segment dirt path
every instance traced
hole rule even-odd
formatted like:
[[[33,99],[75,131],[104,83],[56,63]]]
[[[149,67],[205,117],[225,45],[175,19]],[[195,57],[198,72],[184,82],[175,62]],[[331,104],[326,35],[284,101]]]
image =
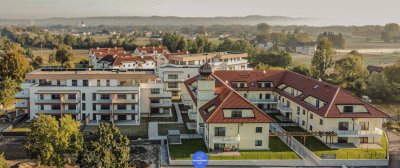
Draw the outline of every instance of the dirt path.
[[[388,131],[387,133],[389,141],[389,152],[390,160],[389,167],[394,168],[399,168],[400,166],[400,133],[396,133],[390,132]]]

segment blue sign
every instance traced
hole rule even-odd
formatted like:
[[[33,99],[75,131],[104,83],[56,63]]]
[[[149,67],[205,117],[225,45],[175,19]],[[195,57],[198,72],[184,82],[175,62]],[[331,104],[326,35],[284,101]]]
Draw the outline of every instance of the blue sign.
[[[193,164],[195,168],[205,168],[207,166],[208,162],[208,158],[207,154],[201,151],[199,151],[197,152],[192,155],[192,164]]]

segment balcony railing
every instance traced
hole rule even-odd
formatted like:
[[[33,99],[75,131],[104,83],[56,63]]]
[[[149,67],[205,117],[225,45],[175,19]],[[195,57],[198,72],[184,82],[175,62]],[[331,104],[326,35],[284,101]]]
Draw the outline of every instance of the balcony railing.
[[[227,65],[243,64],[245,64],[249,62],[246,60],[237,60],[235,61],[229,61],[228,60]]]
[[[164,78],[164,82],[184,82],[185,79],[180,79],[178,78],[176,79]]]
[[[277,100],[275,99],[250,99],[250,101],[251,103],[264,104],[277,103]]]
[[[112,103],[112,99],[98,99],[94,102],[98,103],[103,104],[111,104]]]
[[[61,99],[37,99],[36,102],[36,104],[57,104],[61,103]]]
[[[163,92],[165,93],[161,93],[155,94],[157,93],[152,93],[151,92],[150,97],[157,98],[168,98],[172,97],[172,93],[170,92]]]
[[[116,109],[118,110],[113,110],[114,113],[136,113],[138,112],[134,109]]]
[[[15,95],[16,100],[17,99],[22,99],[29,98],[29,91],[27,90],[23,90],[19,92]]]
[[[239,143],[240,141],[240,136],[238,135],[236,136],[214,136],[213,138],[213,142],[216,143]]]
[[[39,110],[39,113],[54,114],[62,114],[60,113],[67,114],[74,114],[79,113],[79,110],[63,110],[59,109],[61,110]]]
[[[156,107],[154,108],[161,107],[171,107],[172,106],[172,102],[171,101],[167,101],[167,102],[151,103],[151,107]]]
[[[334,132],[339,136],[344,137],[357,137],[374,136],[379,136],[383,134],[383,131],[380,129],[375,127],[373,130],[339,130],[336,128],[334,128]]]
[[[113,103],[118,103],[116,104],[121,103],[137,103],[137,100],[135,99],[115,99],[114,98]]]
[[[27,102],[16,102],[15,107],[16,108],[27,108]]]
[[[277,109],[281,111],[282,112],[292,112],[292,109],[284,104],[282,103],[278,103],[277,105]]]
[[[174,88],[172,88],[166,87],[166,90],[171,91],[180,91],[181,88],[180,87]]]
[[[76,104],[80,102],[80,100],[78,99],[63,99],[63,101],[61,102],[68,104]]]

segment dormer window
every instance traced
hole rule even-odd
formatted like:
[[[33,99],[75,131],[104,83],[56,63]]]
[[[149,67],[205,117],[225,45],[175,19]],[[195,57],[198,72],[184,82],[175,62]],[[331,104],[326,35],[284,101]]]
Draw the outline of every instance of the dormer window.
[[[207,113],[211,112],[215,109],[215,105],[213,105],[205,109],[206,114]]]
[[[259,88],[268,88],[272,87],[272,83],[270,82],[259,82],[257,83]]]
[[[247,88],[248,86],[246,82],[232,82],[232,87],[235,88]]]
[[[231,117],[240,117],[238,118],[242,117],[242,110],[232,110]]]
[[[353,113],[354,111],[354,110],[353,106],[344,106],[343,108],[343,112],[346,113]]]

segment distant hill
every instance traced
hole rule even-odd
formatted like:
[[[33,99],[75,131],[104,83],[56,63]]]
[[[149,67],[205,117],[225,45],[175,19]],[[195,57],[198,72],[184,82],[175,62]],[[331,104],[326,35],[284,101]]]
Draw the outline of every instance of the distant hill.
[[[208,25],[216,25],[214,24],[227,25],[237,24],[242,25],[255,25],[263,22],[267,23],[271,25],[304,25],[313,21],[313,19],[309,18],[296,18],[281,16],[270,16],[250,15],[252,16],[236,17],[185,17],[163,16],[156,16],[146,17],[142,16],[112,17],[93,17],[71,18],[58,18],[36,19],[32,20],[26,19],[0,19],[0,25],[28,25],[32,24],[44,26],[53,25],[77,25],[83,21],[87,25],[97,26],[98,25],[117,25],[121,26],[140,25]]]

